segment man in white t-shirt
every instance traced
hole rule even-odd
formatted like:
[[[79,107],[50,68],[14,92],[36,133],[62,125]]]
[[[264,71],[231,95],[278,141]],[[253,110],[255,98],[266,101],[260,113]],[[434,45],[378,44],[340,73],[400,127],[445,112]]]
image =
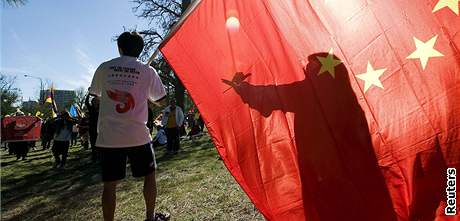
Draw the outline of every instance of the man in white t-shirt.
[[[94,75],[89,92],[93,95],[100,97],[100,102],[98,122],[98,135],[96,143],[100,156],[104,186],[102,199],[104,220],[113,220],[116,203],[116,188],[118,181],[124,178],[126,173],[126,162],[129,157],[133,177],[145,177],[143,190],[146,207],[146,220],[169,220],[169,214],[155,213],[156,188],[154,151],[151,146],[152,138],[146,125],[148,113],[148,105],[149,101],[160,105],[164,105],[166,94],[164,87],[156,71],[151,67],[137,60],[144,47],[143,38],[135,32],[124,32],[117,39],[118,48],[121,56],[101,64],[97,69]]]

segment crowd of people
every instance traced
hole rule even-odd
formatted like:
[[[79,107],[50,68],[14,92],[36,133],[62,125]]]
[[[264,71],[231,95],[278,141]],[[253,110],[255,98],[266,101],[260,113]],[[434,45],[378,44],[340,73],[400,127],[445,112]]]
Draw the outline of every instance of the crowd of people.
[[[91,149],[91,160],[97,163],[97,150],[96,146],[97,132],[97,125],[99,106],[99,98],[87,94],[85,102],[86,112],[80,114],[76,117],[71,117],[68,111],[63,111],[54,118],[39,119],[41,120],[40,138],[42,150],[47,150],[51,148],[55,161],[54,167],[64,167],[68,155],[69,147],[80,145],[84,150]],[[161,111],[158,116],[154,117],[153,110],[149,108],[147,126],[153,136],[152,143],[152,148],[165,147],[168,154],[177,154],[180,148],[180,139],[188,139],[192,140],[197,137],[202,135],[204,127],[204,123],[199,112],[192,108],[190,111],[184,114],[181,107],[177,106],[175,100],[171,99],[168,106]],[[8,150],[10,155],[15,154],[18,160],[25,160],[29,151],[36,148],[36,141],[27,141],[25,142],[13,142],[5,144],[4,148]],[[25,116],[23,112],[18,109],[14,116]]]
[[[42,120],[42,126],[40,136],[43,150],[51,149],[55,161],[54,168],[61,168],[65,167],[70,147],[78,144],[79,139],[83,149],[91,149],[91,160],[100,164],[103,185],[102,202],[102,208],[104,220],[113,220],[115,211],[117,183],[126,176],[126,165],[129,161],[133,177],[144,177],[144,184],[143,193],[146,209],[146,221],[160,221],[169,220],[169,213],[160,213],[155,211],[156,191],[156,181],[155,174],[156,164],[154,148],[165,147],[167,154],[179,154],[180,148],[181,136],[192,140],[203,133],[204,123],[198,111],[191,109],[185,115],[181,107],[177,105],[175,99],[169,99],[163,84],[155,70],[150,66],[142,63],[137,59],[145,46],[142,37],[134,32],[124,32],[117,38],[117,45],[121,56],[103,63],[96,70],[85,100],[85,113],[78,110],[76,116],[71,116],[68,111],[62,111],[54,118]],[[26,158],[30,143],[18,145],[15,141],[10,148],[16,150],[17,158]],[[155,118],[154,110],[163,109]],[[155,128],[157,134],[152,138]],[[189,132],[186,134],[186,126]]]
[[[87,104],[88,111],[84,114],[79,112],[77,117],[71,117],[68,111],[63,111],[56,115],[58,117],[42,119],[36,116],[37,121],[41,121],[40,137],[41,145],[43,150],[51,149],[56,162],[55,167],[63,167],[65,164],[69,147],[78,145],[78,140],[80,140],[81,145],[84,149],[88,149],[88,143],[91,135],[93,142],[92,143],[93,161],[96,161],[95,141],[97,137],[97,108],[92,108],[92,104]],[[4,142],[4,148],[8,149],[9,154],[15,154],[18,160],[25,160],[30,149],[35,149],[35,141],[15,141],[13,142]],[[23,112],[18,109],[13,115],[17,117],[25,116]],[[97,104],[97,98],[93,98],[93,104]],[[96,122],[91,123],[91,120]]]

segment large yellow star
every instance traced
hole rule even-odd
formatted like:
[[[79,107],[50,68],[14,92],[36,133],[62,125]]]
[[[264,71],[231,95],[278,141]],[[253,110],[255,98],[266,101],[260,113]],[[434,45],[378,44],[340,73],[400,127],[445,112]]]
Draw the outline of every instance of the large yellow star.
[[[445,56],[434,48],[434,46],[436,42],[438,36],[436,34],[435,36],[426,42],[423,42],[418,39],[414,37],[414,41],[416,45],[416,50],[406,58],[409,59],[420,59],[421,65],[422,65],[422,69],[425,70],[426,66],[430,57],[440,57]]]
[[[432,12],[434,13],[435,12],[445,7],[447,7],[451,9],[455,14],[459,15],[459,0],[439,0]]]
[[[326,57],[323,57],[317,56],[317,58],[320,62],[321,64],[321,68],[318,74],[319,75],[320,75],[326,72],[329,72],[332,77],[335,78],[335,66],[336,66],[342,63],[340,60],[335,59],[333,53],[332,49],[331,49]]]
[[[365,84],[364,85],[364,93],[373,85],[374,85],[383,89],[384,88],[379,78],[380,78],[382,74],[386,71],[386,68],[382,69],[374,70],[374,69],[369,61],[367,65],[367,72],[365,73],[356,75],[356,77],[362,80],[364,80]]]

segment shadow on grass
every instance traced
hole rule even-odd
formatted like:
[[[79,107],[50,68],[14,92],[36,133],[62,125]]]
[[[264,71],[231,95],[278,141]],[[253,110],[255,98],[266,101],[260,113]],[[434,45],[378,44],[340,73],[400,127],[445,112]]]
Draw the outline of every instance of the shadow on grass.
[[[19,214],[15,215],[10,218],[4,220],[49,220],[58,216],[65,214],[67,209],[81,207],[81,203],[87,201],[90,196],[91,198],[91,192],[85,191],[90,187],[96,187],[100,182],[99,176],[95,179],[94,173],[97,173],[93,167],[86,171],[88,173],[76,176],[72,172],[83,168],[85,166],[79,166],[69,170],[59,171],[56,173],[54,178],[48,179],[44,182],[39,183],[40,187],[21,194],[19,194],[6,203],[3,209],[14,208],[18,206],[31,194],[40,193],[56,205],[65,205],[65,209],[58,209],[41,202],[23,211]],[[32,183],[24,183],[20,188],[24,188]]]
[[[1,162],[0,165],[3,169],[4,168],[11,165],[17,163],[15,162],[19,162],[15,160],[13,161],[5,162]]]
[[[39,160],[47,158],[50,154],[51,150],[36,150],[34,151],[29,151],[29,153],[28,153],[26,162],[34,161],[35,160]],[[14,155],[5,155],[1,157],[1,167],[4,169],[9,166],[21,162],[21,160],[16,160],[16,156]],[[39,156],[44,156],[40,158],[39,157]]]
[[[89,211],[94,215],[100,209],[99,198],[102,188],[101,178],[99,174],[99,165],[90,163],[91,151],[76,147],[72,147],[70,151],[66,169],[51,169],[54,161],[50,150],[40,150],[32,152],[29,156],[29,160],[17,162],[10,158],[4,163],[8,163],[7,173],[2,172],[2,187],[1,191],[2,199],[1,206],[2,220],[62,220],[66,217],[72,220],[78,220],[78,211]],[[175,168],[176,172],[182,173],[183,167],[175,166],[183,163],[179,160],[187,160],[198,163],[211,159],[216,156],[216,152],[211,150],[214,148],[208,137],[193,141],[182,141],[182,150],[176,155],[165,154],[165,148],[161,147],[156,150],[157,160]],[[132,191],[132,185],[121,186],[120,191]],[[195,174],[193,179],[202,179],[204,175],[200,172]],[[134,183],[124,182],[130,185]],[[86,218],[86,214],[80,214]]]
[[[19,207],[23,208],[20,213],[4,217],[2,220],[49,220],[59,216],[56,211],[56,208],[51,205],[41,203],[29,203],[28,200],[35,200],[39,197],[44,197],[54,205],[65,205],[66,208],[73,207],[73,208],[81,206],[81,202],[87,201],[94,196],[94,192],[99,190],[99,186],[101,183],[99,172],[99,165],[90,163],[90,150],[73,147],[70,151],[66,169],[52,169],[54,160],[50,150],[42,151],[42,150],[31,152],[26,161],[15,161],[12,156],[5,162],[1,162],[9,166],[8,170],[16,170],[10,176],[2,177],[2,188],[1,192],[2,198],[2,214],[8,211]],[[207,144],[208,140],[199,140],[191,144],[191,142],[183,142],[182,149],[178,155],[166,155],[164,149],[158,151],[160,156],[163,152],[163,155],[156,159],[159,161],[172,161],[186,158],[200,151],[213,148],[213,146]],[[208,154],[199,154],[197,160],[202,157]],[[93,189],[94,191],[88,191],[88,189]]]
[[[26,220],[30,214],[42,208],[46,207],[46,204],[44,203],[39,203],[35,205],[34,205],[23,212],[14,216],[7,220],[12,221],[17,221]]]
[[[32,152],[26,161],[17,161],[8,158],[7,162],[2,162],[2,165],[8,165],[9,174],[7,175],[2,171],[2,188],[1,192],[2,200],[1,204],[2,220],[48,220],[58,215],[55,208],[47,204],[60,205],[75,203],[75,199],[79,199],[78,202],[84,201],[89,195],[84,191],[89,187],[97,187],[101,182],[99,174],[99,165],[90,163],[90,152],[86,150],[73,147],[70,152],[68,160],[65,169],[53,169],[52,166],[54,162],[53,157],[50,151]],[[35,200],[38,198],[43,198],[53,203],[43,204],[42,202],[30,204],[30,200]],[[19,214],[12,214],[8,217],[7,212],[18,208],[23,208]],[[2,161],[6,158],[2,156]]]

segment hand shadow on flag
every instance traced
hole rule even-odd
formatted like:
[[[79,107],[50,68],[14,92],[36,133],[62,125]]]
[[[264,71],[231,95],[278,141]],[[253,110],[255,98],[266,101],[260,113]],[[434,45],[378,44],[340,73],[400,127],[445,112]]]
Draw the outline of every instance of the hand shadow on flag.
[[[302,185],[302,194],[306,220],[323,221],[352,220],[392,221],[396,219],[390,196],[376,159],[365,115],[351,87],[346,67],[342,64],[335,67],[335,79],[329,73],[317,74],[322,67],[317,57],[325,57],[329,54],[325,52],[309,55],[309,64],[304,68],[305,80],[283,85],[252,85],[243,80],[248,76],[237,72],[232,81],[222,80],[226,84],[232,86],[243,101],[266,118],[270,118],[271,113],[276,110],[294,113],[294,129],[300,177]]]

